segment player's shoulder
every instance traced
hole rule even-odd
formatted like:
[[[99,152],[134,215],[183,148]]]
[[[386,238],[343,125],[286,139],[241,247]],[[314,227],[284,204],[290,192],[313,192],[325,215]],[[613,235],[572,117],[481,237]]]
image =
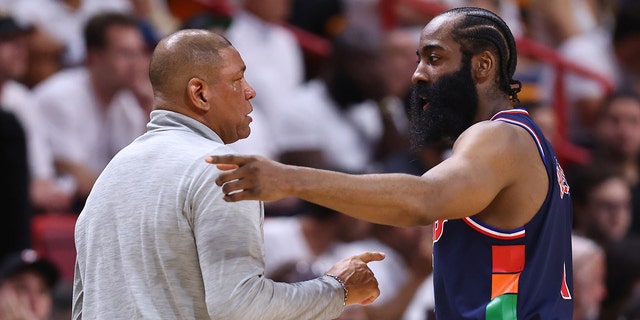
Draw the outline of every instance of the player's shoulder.
[[[474,124],[464,131],[456,141],[456,144],[476,143],[480,143],[499,146],[503,143],[510,144],[514,142],[514,139],[518,139],[519,131],[515,126],[503,122],[486,120]]]
[[[488,159],[493,159],[489,161],[496,164],[496,160],[502,166],[521,163],[530,159],[532,151],[538,149],[532,147],[532,140],[530,135],[524,130],[518,126],[500,121],[483,121],[475,124],[464,131],[456,141],[453,148],[453,153],[462,156],[478,160],[483,158]]]

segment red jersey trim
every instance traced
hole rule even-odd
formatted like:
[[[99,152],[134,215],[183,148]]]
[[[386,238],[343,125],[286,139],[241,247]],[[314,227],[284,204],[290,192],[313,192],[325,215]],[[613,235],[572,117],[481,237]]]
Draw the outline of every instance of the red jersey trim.
[[[490,120],[494,120],[499,116],[505,114],[523,114],[529,116],[529,112],[523,109],[511,109],[509,110],[504,110],[500,111],[493,116]]]
[[[561,289],[561,295],[563,299],[567,300],[571,300],[572,298],[571,293],[568,286],[566,279],[566,266],[563,262],[562,284]]]
[[[536,145],[543,159],[545,158],[545,154],[542,145],[538,136],[534,130],[526,124],[522,122],[515,120],[504,118],[500,118],[495,120],[496,121],[501,121],[509,123],[520,126],[529,132],[533,137],[536,143]]]
[[[474,220],[470,217],[466,217],[461,219],[468,225],[472,228],[481,233],[487,236],[498,239],[505,240],[509,240],[523,238],[525,235],[525,229],[523,228],[516,229],[516,231],[510,232],[498,231],[482,225]]]

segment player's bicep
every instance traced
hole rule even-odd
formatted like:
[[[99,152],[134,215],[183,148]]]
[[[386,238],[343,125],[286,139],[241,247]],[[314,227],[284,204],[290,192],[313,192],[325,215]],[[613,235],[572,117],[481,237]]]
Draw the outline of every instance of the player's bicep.
[[[432,181],[437,188],[439,194],[440,210],[438,214],[438,219],[453,219],[471,216],[480,212],[490,205],[493,200],[511,183],[514,170],[509,158],[505,155],[500,142],[489,139],[491,135],[473,130],[477,134],[462,136],[456,145],[452,156],[426,173],[423,178]]]

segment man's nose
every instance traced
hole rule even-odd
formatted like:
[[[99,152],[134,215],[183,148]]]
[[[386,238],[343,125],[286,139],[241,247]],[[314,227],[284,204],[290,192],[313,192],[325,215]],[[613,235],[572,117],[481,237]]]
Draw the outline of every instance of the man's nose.
[[[422,63],[420,63],[416,68],[412,75],[411,80],[413,84],[417,84],[419,81],[428,82],[428,78],[425,72],[424,73],[424,68],[422,68]]]
[[[256,94],[256,92],[253,88],[253,87],[248,84],[247,83],[247,87],[245,89],[245,96],[247,100],[251,100],[251,99],[255,98]]]

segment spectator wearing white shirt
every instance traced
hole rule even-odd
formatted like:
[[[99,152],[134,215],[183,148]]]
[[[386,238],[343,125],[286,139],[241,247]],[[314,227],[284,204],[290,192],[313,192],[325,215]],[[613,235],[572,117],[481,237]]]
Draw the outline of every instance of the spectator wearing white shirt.
[[[115,11],[124,13],[131,12],[132,6],[129,0],[112,0],[108,1],[92,0],[30,0],[28,1],[15,1],[10,9],[16,16],[19,20],[32,24],[37,28],[41,29],[64,47],[63,62],[65,66],[74,66],[81,65],[84,61],[86,57],[86,50],[82,33],[83,27],[91,17],[97,14],[108,11]]]
[[[571,61],[613,83],[615,78],[616,64],[614,53],[612,52],[611,31],[609,11],[595,0],[572,0],[550,1],[536,0],[531,2],[532,8],[533,26],[532,30],[535,39],[555,48],[563,59]],[[608,93],[607,88],[594,79],[566,71],[563,76],[564,95],[569,119],[568,130],[569,137],[573,142],[589,147],[593,145],[594,134],[593,130],[602,105]],[[541,99],[547,103],[552,103],[556,98],[558,93],[555,88],[555,78],[558,70],[552,66],[546,66],[542,71],[538,80]]]
[[[340,244],[363,239],[370,235],[371,223],[352,218],[327,208],[303,201],[300,212],[296,216],[282,217],[271,217],[265,220],[264,227],[265,261],[265,275],[273,277],[282,281],[291,281],[306,276],[316,276],[322,274],[326,268],[331,266],[338,253],[336,251]]]
[[[281,161],[291,164],[334,169],[345,172],[359,173],[376,171],[375,164],[397,148],[401,148],[408,144],[407,137],[401,134],[402,121],[406,128],[406,118],[401,103],[389,104],[390,88],[386,83],[387,71],[385,64],[389,62],[383,52],[383,39],[377,34],[364,29],[348,29],[334,38],[332,54],[328,57],[322,74],[309,82],[299,90],[290,95],[291,107],[283,111],[278,127],[283,153]]]
[[[574,297],[575,301],[573,319],[576,320],[590,320],[599,319],[601,305],[606,295],[606,263],[605,252],[601,246],[591,239],[574,234],[572,237],[572,250],[574,266]]]
[[[296,108],[288,103],[291,95],[304,81],[305,71],[302,51],[293,33],[281,25],[288,17],[291,7],[291,0],[238,0],[239,6],[225,35],[241,54],[247,66],[246,78],[253,86],[258,94],[252,102],[254,107],[252,129],[254,133],[248,139],[242,140],[234,144],[234,148],[242,153],[255,153],[272,158],[278,158],[280,137],[274,130],[276,118],[282,117],[282,110],[286,108]]]
[[[15,80],[24,74],[27,67],[27,37],[32,28],[20,24],[10,16],[0,16],[0,108],[14,114],[20,122],[24,130],[27,141],[27,157],[30,176],[30,200],[31,206],[39,210],[45,210],[52,211],[69,209],[71,195],[55,183],[55,174],[52,155],[47,139],[46,134],[43,130],[43,124],[37,104],[28,88]]]
[[[59,173],[73,178],[79,199],[86,197],[100,172],[117,152],[144,132],[149,118],[150,104],[147,95],[151,95],[148,77],[148,54],[145,42],[134,18],[126,15],[115,13],[105,13],[93,17],[85,28],[85,39],[88,50],[87,66],[63,71],[46,80],[34,89],[35,95],[47,120],[47,129],[51,140],[56,166]],[[150,91],[144,91],[147,84]]]

